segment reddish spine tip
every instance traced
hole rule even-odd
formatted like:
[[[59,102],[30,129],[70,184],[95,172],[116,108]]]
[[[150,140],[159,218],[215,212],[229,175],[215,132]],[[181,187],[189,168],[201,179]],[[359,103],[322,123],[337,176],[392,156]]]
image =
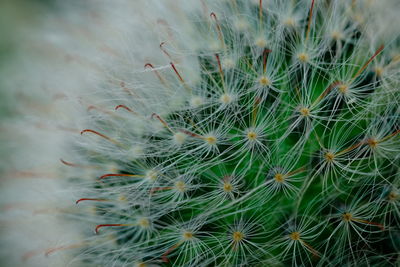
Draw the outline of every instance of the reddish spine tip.
[[[62,159],[60,159],[60,162],[64,164],[65,165],[74,167],[77,166],[77,165],[66,161]]]
[[[377,53],[378,54],[384,49],[385,45],[383,44],[378,48]]]
[[[90,198],[80,198],[82,199],[78,199],[76,202],[76,204],[77,204],[83,201],[101,201],[99,202],[107,201],[106,199],[102,199]]]
[[[45,253],[45,257],[47,257],[52,253],[56,251],[58,249],[48,249]]]
[[[22,260],[24,262],[25,262],[31,258],[39,253],[39,252],[35,250],[36,251],[29,251],[24,254],[23,253]]]
[[[93,133],[100,136],[105,136],[103,135],[98,132],[94,130],[89,129],[85,129],[80,132],[81,136],[83,133],[87,133],[88,132]]]
[[[114,176],[118,176],[118,174],[105,174],[101,176],[100,175],[99,180],[105,179],[103,178]]]
[[[98,234],[100,228],[104,226],[105,225],[97,225],[95,229],[95,233]]]
[[[163,19],[159,19],[158,18],[157,23],[165,27],[165,29],[169,38],[169,39],[173,39],[173,31],[172,33],[171,28],[167,21]]]
[[[174,71],[178,77],[180,81],[184,83],[184,81],[182,77],[175,66],[173,62],[170,62],[170,64],[172,67]]]
[[[167,187],[156,187],[152,188],[149,192],[150,195],[154,194],[156,191],[169,190],[173,189],[174,188],[169,186]]]
[[[89,132],[97,135],[107,140],[116,145],[121,146],[122,146],[121,143],[118,142],[105,135],[100,133],[97,131],[89,129],[84,129],[86,130],[81,131],[81,136],[84,133]]]
[[[169,261],[169,260],[167,256],[174,250],[178,247],[179,247],[181,243],[178,243],[174,245],[167,250],[161,257],[162,261],[166,263],[170,262]]]
[[[90,105],[87,109],[87,111],[89,111],[93,109],[96,109],[96,107],[92,105]]]
[[[157,70],[154,67],[151,63],[146,63],[144,66],[145,69],[149,67],[153,70],[155,74],[161,83],[164,85],[166,84],[164,80]]]
[[[210,15],[211,18],[215,20],[217,32],[218,32],[218,37],[220,40],[222,46],[225,47],[224,39],[222,31],[217,17],[215,13],[213,11]]]
[[[122,108],[130,112],[133,112],[130,108],[124,105],[117,105],[115,108],[115,110],[119,110],[117,109]]]
[[[266,71],[267,60],[268,58],[269,53],[273,52],[272,51],[272,50],[265,48],[263,52],[263,73],[267,72]]]
[[[60,162],[65,165],[67,166],[81,168],[95,168],[95,166],[88,165],[84,165],[68,162],[62,159],[60,159]]]
[[[180,129],[179,131],[189,136],[199,138],[203,138],[203,137],[195,133],[193,133],[189,131],[184,129]]]
[[[137,177],[140,175],[126,174],[105,174],[101,176],[100,175],[99,180],[101,180],[107,177]]]
[[[174,132],[169,126],[167,122],[161,118],[158,114],[154,113],[152,113],[151,118],[152,120],[155,116],[169,131],[173,132],[172,133]]]
[[[340,81],[335,81],[330,85],[328,86],[326,90],[325,90],[321,96],[324,97],[334,88],[343,83]]]
[[[352,80],[353,82],[357,77],[363,73],[363,72],[374,59],[383,51],[384,47],[383,43],[370,58],[361,68],[353,77]]]
[[[171,59],[171,57],[169,53],[163,48],[165,47],[163,47],[166,42],[161,42],[159,46],[162,52],[170,59]]]
[[[312,1],[309,13],[309,17],[307,27],[306,36],[306,40],[308,40],[311,28],[311,23],[313,15],[313,12],[315,1],[316,0],[312,0]]]
[[[85,129],[81,131],[80,134],[82,135],[84,133],[89,132],[102,136],[102,134],[101,134],[96,131],[89,129]]]
[[[215,56],[217,60],[219,71],[221,75],[222,79],[223,77],[223,71],[219,55],[216,53]]]
[[[152,119],[155,117],[164,125],[166,126],[166,122],[156,113],[152,113],[151,118]]]
[[[95,233],[97,234],[99,233],[99,229],[105,227],[112,227],[127,226],[124,224],[99,224],[101,225],[97,225],[95,229]]]
[[[146,63],[144,66],[144,68],[150,67],[150,68],[154,69],[154,66],[150,63]]]

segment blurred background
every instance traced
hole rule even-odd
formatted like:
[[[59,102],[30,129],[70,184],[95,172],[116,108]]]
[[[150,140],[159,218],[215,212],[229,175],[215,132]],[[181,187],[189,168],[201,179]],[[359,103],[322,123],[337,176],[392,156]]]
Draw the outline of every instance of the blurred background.
[[[59,180],[60,172],[57,167],[65,148],[62,144],[68,143],[68,136],[65,130],[60,130],[58,125],[68,125],[67,119],[59,110],[65,110],[66,103],[62,101],[61,88],[56,86],[62,74],[79,81],[75,73],[70,73],[63,65],[66,61],[66,53],[59,44],[67,40],[64,27],[70,23],[66,19],[70,11],[61,6],[61,2],[54,0],[0,0],[0,7],[0,266],[63,266],[71,260],[65,254],[52,257],[45,257],[46,248],[55,247],[67,239],[74,238],[74,226],[66,223],[59,219],[59,211],[52,205],[58,198],[61,202],[65,193]],[[71,6],[78,7],[84,13],[85,6],[77,1],[69,1]]]
[[[43,18],[47,16],[51,13],[55,14],[60,11],[59,6],[56,0],[2,0],[0,3],[0,31],[1,35],[0,42],[0,56],[1,90],[1,116],[15,114],[15,110],[12,106],[13,100],[15,101],[16,93],[9,90],[5,90],[6,86],[10,85],[6,78],[8,74],[18,71],[14,61],[29,52],[29,44],[32,40],[32,31],[37,31],[42,27],[44,22]]]

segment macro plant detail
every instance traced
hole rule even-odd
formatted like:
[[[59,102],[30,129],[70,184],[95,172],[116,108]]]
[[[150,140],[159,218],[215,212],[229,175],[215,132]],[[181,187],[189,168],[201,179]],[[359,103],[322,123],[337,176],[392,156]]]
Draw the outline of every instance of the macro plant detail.
[[[79,213],[73,216],[91,227],[83,241],[47,250],[46,255],[72,249],[84,263],[102,266],[392,266],[399,264],[400,234],[400,174],[399,36],[385,36],[376,11],[368,0],[338,1],[329,0],[257,1],[226,0],[222,1],[200,1],[201,9],[188,13],[190,30],[180,32],[171,27],[166,20],[160,19],[161,39],[155,61],[143,62],[143,70],[132,73],[113,71],[109,98],[104,99],[113,109],[91,107],[87,128],[82,130],[76,145],[81,161],[65,158],[60,161],[72,170],[70,180],[81,196],[76,201]],[[84,171],[92,176],[90,180],[79,178]]]

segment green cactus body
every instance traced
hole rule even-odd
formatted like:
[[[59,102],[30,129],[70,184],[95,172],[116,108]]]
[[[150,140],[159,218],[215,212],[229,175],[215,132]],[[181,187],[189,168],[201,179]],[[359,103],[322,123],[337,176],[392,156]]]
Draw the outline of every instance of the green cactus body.
[[[365,19],[370,15],[365,1],[257,1],[253,3],[238,0],[206,5],[207,15],[198,15],[200,22],[192,23],[196,33],[192,41],[203,45],[195,51],[198,68],[197,80],[185,77],[185,64],[180,64],[176,51],[170,47],[168,41],[159,46],[170,65],[163,69],[146,62],[146,74],[154,78],[151,85],[160,102],[160,111],[140,110],[138,106],[146,106],[146,84],[142,84],[134,97],[115,102],[121,119],[104,119],[94,124],[96,131],[84,130],[83,135],[96,134],[103,150],[88,151],[91,162],[114,161],[118,167],[114,173],[106,173],[87,187],[89,194],[79,201],[79,206],[92,204],[95,208],[90,221],[97,224],[96,235],[88,238],[83,255],[87,261],[108,266],[290,266],[389,266],[398,263],[399,239],[399,105],[398,47],[397,40],[384,45],[377,31],[374,40],[368,35],[373,27],[359,22],[361,13]],[[123,151],[131,151],[133,140],[140,152],[135,158]],[[129,126],[121,126],[124,121],[132,121]],[[126,158],[112,153],[125,153]]]

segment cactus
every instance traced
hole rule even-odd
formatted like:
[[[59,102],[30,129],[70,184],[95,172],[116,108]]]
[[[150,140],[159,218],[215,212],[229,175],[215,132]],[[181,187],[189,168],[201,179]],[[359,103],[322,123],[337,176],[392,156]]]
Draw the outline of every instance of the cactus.
[[[111,90],[111,102],[116,109],[94,118],[82,132],[78,145],[81,156],[87,159],[87,165],[63,161],[67,165],[93,173],[93,179],[83,181],[76,173],[71,176],[74,183],[81,181],[77,203],[83,218],[94,229],[83,242],[64,247],[76,249],[83,261],[104,266],[393,266],[399,263],[400,233],[399,190],[400,114],[398,37],[388,36],[377,8],[366,1],[290,0],[250,1],[202,1],[203,9],[189,12],[188,31],[178,33],[165,21],[161,21],[165,39],[160,45],[159,58],[164,56],[164,63],[143,62],[145,70],[130,75],[116,71],[112,74],[123,90]],[[97,175],[97,167],[106,164],[113,167],[111,171]]]

